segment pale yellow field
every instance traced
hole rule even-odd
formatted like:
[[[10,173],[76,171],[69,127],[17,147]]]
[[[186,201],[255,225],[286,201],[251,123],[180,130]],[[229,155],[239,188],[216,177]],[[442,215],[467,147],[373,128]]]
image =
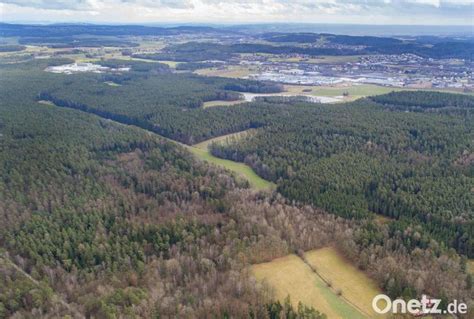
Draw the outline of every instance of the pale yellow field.
[[[305,252],[306,263],[302,258],[292,254],[266,263],[252,265],[251,271],[258,281],[265,283],[272,288],[276,298],[282,302],[289,294],[292,304],[296,306],[299,302],[312,307],[326,314],[329,319],[336,318],[352,319],[363,318],[385,318],[384,316],[378,315],[372,310],[372,298],[382,292],[372,280],[342,257],[334,248],[328,247]],[[337,295],[338,290],[343,291],[341,296]],[[326,282],[331,281],[331,288]]]
[[[322,277],[317,273],[301,258],[292,254],[272,261],[267,263],[258,264],[251,267],[252,272],[258,281],[268,284],[273,290],[277,299],[283,301],[288,295],[295,306],[300,302],[308,306],[312,306],[319,311],[325,313],[329,319],[336,318],[350,319],[365,318],[381,318],[380,316],[376,316],[369,304],[370,310],[366,307],[358,307],[362,303],[358,300],[365,300],[369,297],[355,295],[348,289],[347,293],[342,292],[342,296],[337,295],[337,288],[329,287]],[[359,291],[370,295],[375,292],[379,293],[376,287],[366,276],[359,272],[343,259],[338,259],[338,268],[342,278],[349,278],[349,282],[356,287],[355,291]],[[308,255],[318,256],[318,254],[326,255],[337,254],[332,248],[326,248],[320,251],[318,250],[308,252]],[[353,274],[356,279],[350,279]],[[328,262],[334,262],[329,258]],[[328,268],[334,265],[328,264]],[[341,284],[340,287],[347,287]]]
[[[452,89],[420,89],[410,88],[388,87],[370,84],[358,84],[354,85],[349,84],[345,85],[321,86],[288,85],[284,85],[285,91],[297,94],[305,94],[319,96],[342,96],[345,91],[350,95],[344,98],[345,101],[349,101],[368,96],[384,94],[394,91],[413,91],[418,90],[435,91],[453,93],[463,93]],[[303,90],[312,90],[309,92],[303,92]]]
[[[270,262],[259,264],[252,266],[252,272],[257,280],[267,284],[274,289],[275,297],[282,302],[289,294],[292,304],[296,307],[299,302],[313,307],[317,310],[326,314],[328,318],[363,318],[362,316],[358,315],[353,311],[348,313],[349,316],[343,317],[336,307],[334,307],[333,302],[327,298],[327,294],[332,294],[322,281],[316,276],[309,266],[302,261],[302,259],[295,255],[290,255],[276,259]],[[338,298],[335,294],[334,297],[337,302]],[[345,304],[341,299],[340,304]]]
[[[55,106],[55,104],[50,101],[44,100],[39,100],[38,103],[45,105]]]
[[[221,100],[216,100],[212,101],[208,101],[203,103],[203,108],[213,107],[218,106],[226,106],[240,104],[246,102],[243,100],[227,101]]]
[[[392,91],[399,91],[403,89],[399,88],[385,87],[375,85],[365,84],[361,85],[345,85],[323,86],[313,86],[291,85],[285,85],[285,90],[292,93],[302,94],[306,94],[320,96],[342,96],[345,91],[349,94],[344,100],[352,100],[363,97],[373,95],[383,94],[388,93]],[[303,90],[307,90],[310,89],[310,92],[303,92]]]
[[[328,247],[307,252],[305,256],[310,265],[316,269],[316,270],[323,279],[331,282],[333,288],[342,290],[342,296],[359,309],[373,317],[377,315],[372,308],[372,298],[383,292],[377,287],[376,283],[369,278],[361,271],[344,259],[334,248]]]
[[[104,83],[110,86],[117,87],[121,86],[122,85],[111,81],[107,81],[105,82]]]
[[[230,66],[223,68],[209,68],[196,70],[195,73],[200,75],[211,76],[225,77],[232,78],[241,78],[257,72],[257,69],[253,67],[236,65],[234,66]]]
[[[268,60],[275,62],[280,62],[299,63],[301,62],[317,64],[334,63],[357,62],[360,56],[359,56],[353,55],[355,56],[322,56],[311,58],[291,57],[289,58],[273,57]]]
[[[154,61],[157,62],[161,63],[166,64],[170,67],[172,68],[176,68],[176,66],[181,62],[171,61],[159,60],[161,61]]]

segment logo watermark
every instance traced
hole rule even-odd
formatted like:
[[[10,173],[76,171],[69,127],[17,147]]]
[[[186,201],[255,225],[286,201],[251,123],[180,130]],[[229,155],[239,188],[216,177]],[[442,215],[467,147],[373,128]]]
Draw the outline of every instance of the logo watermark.
[[[389,296],[383,294],[379,294],[373,298],[372,307],[375,312],[379,314],[385,314],[390,313],[397,314],[406,314],[408,313],[417,316],[421,316],[433,314],[466,314],[468,310],[467,304],[462,302],[455,300],[447,305],[446,309],[441,309],[440,305],[442,300],[440,299],[431,298],[425,295],[423,295],[421,300],[413,299],[406,301],[402,299],[391,300]]]

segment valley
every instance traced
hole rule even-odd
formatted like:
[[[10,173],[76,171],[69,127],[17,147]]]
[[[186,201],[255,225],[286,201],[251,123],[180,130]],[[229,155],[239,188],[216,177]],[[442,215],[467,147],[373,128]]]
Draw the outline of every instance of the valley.
[[[250,32],[244,27],[105,25],[26,25],[1,23],[0,56],[0,318],[259,318],[268,319],[379,318],[372,308],[372,298],[380,293],[410,301],[428,295],[442,300],[443,308],[454,299],[467,303],[470,313],[458,315],[463,319],[472,317],[474,237],[473,113],[471,37],[381,37],[289,32]]]
[[[209,146],[214,143],[224,143],[237,140],[252,133],[254,131],[250,129],[242,132],[233,133],[203,141],[190,147],[188,145],[187,147],[191,153],[195,155],[200,159],[225,168],[245,178],[249,183],[252,188],[259,190],[272,190],[276,188],[276,184],[265,180],[256,174],[251,167],[243,163],[222,159],[211,154]]]

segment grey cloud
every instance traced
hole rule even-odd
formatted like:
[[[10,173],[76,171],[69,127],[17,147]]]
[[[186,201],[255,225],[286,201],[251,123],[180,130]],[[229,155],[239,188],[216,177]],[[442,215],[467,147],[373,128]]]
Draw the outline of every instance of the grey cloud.
[[[120,2],[130,4],[134,4],[146,7],[157,8],[163,8],[184,9],[190,9],[194,8],[194,6],[191,0],[120,0]]]
[[[93,0],[0,0],[0,3],[13,4],[18,6],[43,9],[66,10],[90,10],[95,8]],[[101,3],[114,4],[122,4],[120,3],[133,4],[153,8],[164,8],[187,9],[191,9],[194,7],[191,0],[106,0]]]
[[[76,0],[72,1],[68,0],[0,0],[0,3],[13,4],[17,5],[17,6],[34,8],[43,9],[66,10],[88,10],[93,8],[91,2],[88,0]]]
[[[291,14],[301,13],[307,15],[316,14],[336,14],[346,16],[377,16],[394,18],[398,16],[415,18],[428,16],[433,17],[470,20],[473,10],[473,1],[466,0],[345,0],[227,0],[0,0],[0,3],[14,4],[23,7],[60,10],[95,11],[101,11],[103,5],[110,7],[123,5],[147,7],[151,9],[159,9],[166,8],[186,10],[192,15],[195,8],[204,5],[215,6],[224,10],[227,6],[236,9],[262,8],[262,16],[266,13]]]

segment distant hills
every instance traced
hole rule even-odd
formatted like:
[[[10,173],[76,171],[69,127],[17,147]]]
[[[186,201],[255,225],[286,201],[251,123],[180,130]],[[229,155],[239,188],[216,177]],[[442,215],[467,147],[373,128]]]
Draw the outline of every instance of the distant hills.
[[[171,27],[130,25],[61,24],[45,25],[33,25],[0,23],[0,37],[19,37],[19,44],[35,44],[52,45],[56,47],[101,46],[100,41],[94,41],[75,38],[84,35],[99,37],[112,36],[124,37],[131,36],[170,36],[182,34],[204,34],[245,36],[245,42],[235,43],[232,48],[220,46],[217,53],[222,54],[221,50],[239,53],[262,53],[285,54],[292,53],[312,55],[342,55],[365,54],[396,54],[411,53],[424,57],[440,59],[447,58],[456,58],[472,60],[474,51],[474,36],[452,36],[448,37],[428,36],[383,37],[367,36],[341,35],[329,33],[297,32],[280,31],[283,27],[278,25],[273,28],[263,24],[261,31],[269,29],[273,32],[256,33],[257,26],[212,27],[208,26],[175,26]],[[138,45],[132,41],[123,39],[107,42],[107,46],[114,46],[125,47]],[[331,46],[314,46],[318,41],[331,44]],[[263,45],[257,41],[262,40],[274,43],[276,45]],[[303,48],[298,44],[310,44],[310,47]],[[294,30],[294,26],[290,25],[289,30]],[[382,29],[389,26],[381,26]],[[456,30],[462,30],[461,26]]]
[[[170,35],[184,33],[203,33],[207,32],[212,33],[222,32],[215,28],[202,26],[189,26],[169,27],[171,28],[149,26],[131,25],[106,25],[84,24],[62,24],[40,25],[12,24],[0,23],[0,36],[5,37],[19,36],[36,37],[52,37],[86,35],[105,36],[116,36],[127,35],[131,36],[162,35]]]

